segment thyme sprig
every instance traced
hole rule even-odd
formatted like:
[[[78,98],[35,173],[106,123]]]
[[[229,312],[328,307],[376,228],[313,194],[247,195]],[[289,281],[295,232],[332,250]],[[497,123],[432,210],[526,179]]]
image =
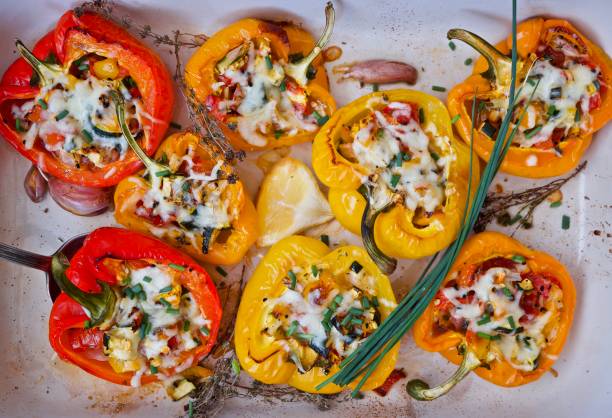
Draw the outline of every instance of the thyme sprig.
[[[487,225],[495,219],[501,224],[506,226],[517,224],[515,231],[522,227],[528,230],[533,224],[533,217],[535,209],[542,203],[554,192],[561,189],[567,182],[579,174],[588,165],[585,160],[568,176],[554,180],[541,186],[530,188],[525,190],[505,193],[489,193],[486,198],[481,211],[474,227],[474,232],[481,232],[485,230]],[[508,210],[516,206],[520,206],[514,215],[511,215]]]

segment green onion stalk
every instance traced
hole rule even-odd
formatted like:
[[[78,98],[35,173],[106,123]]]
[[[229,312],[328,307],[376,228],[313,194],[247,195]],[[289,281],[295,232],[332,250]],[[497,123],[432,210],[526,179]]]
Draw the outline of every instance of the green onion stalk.
[[[318,390],[332,382],[340,386],[345,386],[360,378],[351,395],[356,396],[362,387],[386,355],[410,329],[432,300],[442,282],[447,275],[463,244],[474,226],[487,194],[488,189],[494,178],[517,130],[518,124],[512,128],[512,112],[506,112],[499,130],[498,138],[502,139],[495,142],[489,162],[484,170],[471,207],[467,201],[463,224],[455,241],[441,254],[434,255],[420,276],[415,285],[375,332],[364,341],[359,348],[341,362],[339,371],[317,387]],[[432,399],[445,393],[475,367],[476,362],[469,350],[464,350],[466,358],[458,373],[443,385],[429,390],[422,381],[412,381],[408,383],[408,392],[416,399]],[[512,1],[512,20],[513,24],[512,43],[513,44],[509,75],[509,110],[514,107],[516,96],[517,65],[516,40],[516,0]],[[454,30],[449,33],[449,37],[461,32]],[[475,100],[472,107],[472,120],[474,120]],[[473,152],[473,127],[471,145]],[[469,175],[471,181],[472,174],[471,169]],[[468,196],[472,192],[468,187]],[[490,66],[497,64],[489,62]],[[491,72],[497,70],[490,68]],[[521,118],[525,115],[524,110]]]

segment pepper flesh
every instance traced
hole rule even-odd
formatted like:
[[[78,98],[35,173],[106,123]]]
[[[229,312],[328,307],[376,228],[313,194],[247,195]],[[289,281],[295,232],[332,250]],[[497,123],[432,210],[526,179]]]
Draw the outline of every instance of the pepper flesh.
[[[293,267],[311,264],[315,262],[325,263],[330,271],[347,272],[352,262],[356,261],[375,278],[371,289],[380,301],[386,299],[387,303],[380,303],[381,322],[387,317],[392,309],[387,302],[395,303],[395,298],[388,279],[377,268],[362,248],[352,246],[340,247],[332,251],[319,240],[301,236],[291,236],[273,245],[259,264],[249,281],[243,293],[235,325],[235,343],[236,353],[243,369],[256,380],[269,384],[287,384],[307,392],[326,394],[341,392],[343,388],[333,384],[328,385],[317,391],[316,387],[340,369],[335,363],[326,374],[322,367],[314,367],[305,373],[300,373],[295,364],[288,359],[281,341],[263,336],[261,331],[264,307],[262,301],[279,296],[285,287],[283,280]],[[386,356],[364,385],[363,390],[370,390],[382,385],[394,368],[399,348],[399,343]]]
[[[357,121],[373,109],[380,108],[384,103],[396,101],[414,103],[423,111],[426,123],[432,123],[436,128],[439,135],[449,138],[451,148],[456,157],[451,163],[448,187],[454,187],[454,192],[447,196],[443,213],[436,213],[430,217],[416,216],[415,212],[402,205],[394,204],[391,209],[378,215],[374,225],[374,240],[385,255],[404,258],[418,258],[430,255],[444,248],[453,241],[460,227],[467,199],[470,164],[470,150],[462,143],[454,139],[449,116],[443,104],[432,96],[414,90],[392,90],[373,93],[358,99],[337,111],[317,135],[313,144],[312,162],[314,170],[321,182],[330,188],[328,197],[331,208],[337,220],[346,228],[356,234],[360,234],[362,217],[367,202],[358,190],[362,184],[362,178],[367,172],[359,164],[350,162],[338,151],[338,147],[343,127]],[[476,189],[479,179],[479,168],[477,159],[473,157],[471,186],[472,194]]]
[[[209,334],[193,352],[194,365],[210,352],[217,338],[222,311],[216,289],[210,277],[204,269],[191,259],[158,240],[138,233],[116,228],[105,227],[93,231],[87,238],[82,247],[74,256],[66,273],[69,280],[84,293],[97,293],[102,290],[98,281],[106,283],[111,286],[117,285],[117,276],[104,265],[103,261],[108,258],[115,258],[121,260],[154,260],[161,264],[171,264],[184,267],[180,274],[181,285],[189,290],[201,312],[210,321]],[[87,329],[86,324],[90,318],[82,306],[63,291],[55,301],[50,314],[49,327],[49,340],[52,347],[61,359],[74,364],[90,374],[116,384],[130,385],[134,372],[116,373],[106,360],[101,360],[103,332],[97,327]],[[147,384],[158,380],[157,375],[144,375],[140,384]],[[171,369],[168,374],[174,374]]]
[[[210,245],[207,254],[202,251],[203,236],[196,237],[197,245],[186,244],[176,236],[165,234],[160,238],[169,244],[182,250],[199,261],[214,264],[234,264],[240,261],[257,237],[257,217],[254,205],[248,196],[241,181],[236,180],[233,184],[229,184],[220,198],[231,201],[229,209],[234,215],[231,225],[231,232],[226,236],[224,241],[216,240]],[[117,222],[129,229],[148,234],[153,236],[153,230],[158,231],[165,225],[156,225],[152,220],[138,215],[137,210],[138,204],[150,188],[149,184],[143,177],[144,171],[138,176],[132,176],[125,179],[118,184],[114,195],[115,207],[115,218]],[[171,135],[161,144],[156,154],[155,158],[159,160],[164,156],[181,158],[187,153],[189,148],[193,148],[200,168],[207,172],[213,169],[216,163],[214,152],[210,149],[196,136],[188,131]],[[232,173],[232,168],[225,163],[221,168],[227,177]]]
[[[98,14],[86,12],[78,16],[72,11],[68,11],[61,17],[53,31],[49,33],[38,42],[33,49],[33,54],[42,61],[52,55],[56,57],[64,68],[68,68],[74,61],[87,54],[95,54],[116,59],[120,67],[126,70],[138,86],[146,110],[149,116],[143,119],[143,128],[147,133],[142,142],[142,146],[149,155],[153,154],[161,141],[170,121],[174,99],[174,91],[169,73],[157,55],[121,28]],[[22,136],[16,129],[11,110],[10,102],[33,99],[39,91],[38,87],[30,85],[34,72],[32,67],[21,57],[13,63],[4,74],[0,82],[0,133],[17,151],[37,165],[42,171],[71,183],[92,187],[106,187],[115,185],[123,178],[137,171],[141,166],[139,159],[129,151],[125,158],[108,164],[98,169],[78,168],[67,164],[55,157],[39,144],[30,149],[25,148]]]
[[[576,299],[575,288],[572,279],[564,266],[548,254],[527,248],[517,241],[503,234],[495,232],[483,232],[472,237],[465,243],[442,286],[454,278],[458,281],[462,279],[456,273],[473,265],[478,265],[487,260],[497,257],[510,258],[517,255],[524,257],[526,264],[531,272],[552,276],[557,280],[562,292],[563,307],[559,314],[559,327],[556,335],[550,338],[540,355],[538,365],[535,370],[527,372],[514,368],[505,359],[490,362],[488,367],[477,367],[486,355],[486,341],[476,336],[467,337],[458,331],[449,330],[439,333],[434,330],[434,320],[435,300],[427,308],[423,314],[416,322],[413,328],[413,335],[417,345],[427,351],[438,352],[448,360],[458,365],[464,362],[463,367],[471,367],[479,377],[497,385],[507,387],[523,385],[536,380],[551,369],[556,359],[561,352],[572,323]],[[466,355],[460,354],[458,347],[463,345]],[[465,356],[470,352],[472,357],[465,365]],[[479,360],[474,359],[474,353]]]
[[[247,18],[236,22],[218,32],[206,41],[202,47],[191,57],[185,68],[185,78],[189,87],[193,89],[197,101],[204,103],[213,92],[212,85],[217,82],[215,71],[216,65],[231,51],[248,41],[265,37],[269,41],[272,54],[278,59],[288,62],[290,55],[300,54],[307,56],[315,46],[315,41],[308,32],[290,23],[277,23],[251,18]],[[239,149],[251,151],[284,147],[299,143],[308,142],[312,140],[315,134],[307,131],[292,136],[284,135],[276,137],[274,133],[266,135],[267,144],[263,146],[257,146],[248,142],[236,131],[232,129],[224,122],[217,120],[220,128],[233,145]],[[329,91],[329,85],[323,59],[319,55],[311,64],[316,71],[314,78],[308,82],[305,87],[308,95],[312,100],[321,102],[327,110],[328,115],[332,114],[336,108],[335,102]]]
[[[558,144],[560,154],[549,149],[510,147],[501,165],[501,171],[517,176],[535,178],[550,177],[560,175],[574,168],[579,162],[582,156],[591,143],[592,135],[609,121],[612,116],[612,97],[607,87],[612,81],[612,62],[605,52],[586,38],[566,20],[536,18],[520,23],[517,27],[517,51],[520,64],[533,62],[534,54],[540,44],[545,44],[556,30],[571,35],[576,43],[583,44],[589,58],[601,69],[601,103],[599,107],[589,112],[591,121],[587,129],[568,136]],[[462,139],[469,144],[472,133],[471,106],[470,102],[474,99],[485,99],[498,94],[488,79],[482,75],[488,73],[503,83],[508,78],[504,76],[504,54],[510,53],[511,43],[511,36],[494,46],[499,52],[483,46],[486,42],[481,39],[469,42],[472,46],[483,48],[478,51],[485,54],[476,61],[472,75],[463,82],[453,87],[449,93],[447,101],[449,111],[452,117],[460,116],[455,125]],[[474,149],[481,158],[488,161],[495,142],[476,128],[474,132]],[[529,66],[523,65],[524,76]],[[492,75],[490,71],[492,67],[497,70]],[[458,37],[450,31],[449,36]],[[490,59],[493,65],[488,63],[486,59]]]

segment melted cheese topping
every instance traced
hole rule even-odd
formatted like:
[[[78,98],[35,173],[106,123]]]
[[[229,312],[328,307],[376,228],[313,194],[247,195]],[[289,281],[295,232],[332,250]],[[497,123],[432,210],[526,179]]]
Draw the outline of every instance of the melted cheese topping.
[[[231,51],[222,62],[232,59],[228,66],[220,69],[218,64],[218,79],[223,80],[213,84],[214,97],[220,98],[216,105],[219,112],[226,115],[230,114],[231,123],[248,143],[257,146],[265,146],[268,141],[267,136],[294,136],[303,132],[315,132],[318,128],[318,122],[326,116],[326,109],[321,103],[311,100],[306,91],[285,75],[285,61],[273,59],[268,41],[264,38],[256,42],[249,42]]]
[[[208,333],[210,324],[194,301],[190,293],[184,293],[182,288],[175,278],[177,273],[168,266],[152,264],[146,267],[129,270],[129,285],[123,288],[123,296],[117,302],[112,324],[105,332],[105,347],[104,352],[114,370],[118,372],[135,371],[136,376],[132,383],[137,386],[142,375],[160,371],[164,373],[173,368],[176,373],[180,369],[190,367],[193,358],[184,355],[201,344],[200,338]]]
[[[403,204],[412,211],[422,207],[427,213],[432,213],[443,206],[449,189],[446,185],[453,156],[448,137],[438,135],[435,126],[430,123],[424,131],[413,115],[411,106],[401,102],[392,102],[387,105],[390,110],[391,120],[379,110],[375,110],[371,116],[361,121],[353,135],[352,149],[358,163],[368,171],[369,181],[374,183],[374,207],[381,207],[388,198],[389,192],[401,195]],[[394,122],[403,118],[408,123],[402,124]],[[443,156],[438,155],[433,149],[438,149]]]
[[[530,318],[520,304],[524,291],[515,285],[522,281],[521,272],[526,268],[520,264],[516,270],[500,267],[491,268],[479,276],[471,287],[445,287],[441,291],[445,298],[451,302],[453,306],[450,310],[450,315],[457,320],[464,320],[467,324],[467,330],[477,334],[481,338],[485,337],[491,340],[492,352],[498,351],[511,366],[519,370],[526,371],[534,370],[537,366],[537,360],[542,350],[547,344],[547,337],[544,330],[553,315],[552,311],[541,312],[534,318]],[[549,297],[558,302],[554,309],[561,309],[561,290],[554,285]],[[474,294],[471,303],[466,303],[465,298],[470,293]],[[520,318],[528,318],[520,322]]]
[[[359,273],[349,271],[342,274],[341,281],[351,283],[353,287],[345,289],[336,287],[329,289],[330,278],[322,279],[326,266],[318,265],[305,268],[294,266],[288,276],[295,275],[295,288],[290,277],[286,282],[286,287],[280,296],[265,301],[264,332],[281,342],[289,357],[302,373],[313,367],[328,367],[348,356],[378,327],[379,315],[377,311],[378,299],[365,288],[366,283],[372,284],[374,279],[362,269]]]
[[[23,134],[24,147],[31,150],[37,138],[40,138],[46,150],[55,153],[63,162],[77,167],[82,157],[86,157],[88,161],[98,168],[104,167],[107,163],[117,159],[123,159],[128,149],[127,141],[123,135],[115,136],[101,134],[94,126],[112,126],[118,131],[115,106],[110,97],[110,92],[117,89],[120,81],[114,80],[102,80],[90,74],[86,79],[79,79],[65,72],[53,72],[50,79],[33,100],[12,107],[13,116],[22,123],[26,122],[35,109],[39,114]],[[136,119],[142,127],[142,100],[131,97],[124,87],[122,91],[126,102],[126,118]]]
[[[229,199],[223,196],[229,184],[229,180],[221,178],[221,168],[224,161],[218,161],[209,174],[198,171],[194,163],[194,150],[190,148],[187,154],[181,157],[174,155],[170,156],[169,167],[176,172],[181,167],[185,167],[186,176],[174,175],[166,177],[160,177],[150,172],[151,183],[150,187],[142,199],[142,205],[135,210],[137,214],[144,217],[159,216],[164,224],[179,225],[181,233],[187,236],[194,246],[196,245],[196,235],[210,234],[212,230],[217,230],[229,227],[237,215],[231,207]]]

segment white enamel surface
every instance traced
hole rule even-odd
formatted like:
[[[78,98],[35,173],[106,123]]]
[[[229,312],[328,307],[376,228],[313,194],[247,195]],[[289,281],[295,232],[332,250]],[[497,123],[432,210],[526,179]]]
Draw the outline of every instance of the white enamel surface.
[[[525,243],[560,257],[575,279],[578,297],[576,317],[567,345],[555,367],[560,376],[546,375],[528,386],[512,389],[499,388],[471,375],[445,397],[432,403],[418,403],[408,398],[403,389],[405,380],[397,384],[385,399],[372,394],[361,400],[341,404],[325,414],[310,405],[288,404],[272,405],[235,399],[226,403],[225,416],[374,416],[468,417],[472,416],[525,417],[611,416],[612,395],[610,385],[612,334],[610,271],[612,264],[612,194],[610,190],[612,125],[598,133],[585,157],[590,161],[586,170],[563,189],[565,203],[559,208],[540,207],[535,213],[536,228],[515,234]],[[182,413],[182,404],[168,401],[163,390],[120,388],[92,377],[57,358],[47,343],[47,324],[50,305],[42,273],[0,261],[0,416],[14,417],[177,416]],[[465,27],[495,42],[510,32],[510,1],[429,1],[336,2],[337,18],[331,43],[342,47],[344,54],[337,64],[369,58],[386,58],[406,61],[421,69],[416,87],[444,99],[447,94],[430,91],[433,84],[449,87],[463,79],[471,70],[462,63],[476,53],[458,41],[454,52],[449,49],[444,33],[452,27]],[[66,239],[99,226],[115,224],[110,214],[92,218],[80,218],[63,211],[48,198],[38,205],[27,200],[21,184],[30,164],[0,140],[0,240],[49,255]],[[116,9],[130,15],[136,23],[150,23],[157,33],[169,33],[176,28],[193,33],[211,33],[238,18],[252,16],[295,19],[314,32],[322,30],[324,1],[278,2],[236,1],[232,2],[175,0],[171,2],[157,0],[125,2]],[[16,58],[13,43],[17,36],[29,46],[48,30],[73,2],[22,0],[18,2],[3,0],[0,6],[0,71]],[[611,7],[607,0],[585,2],[532,0],[519,2],[520,19],[542,13],[570,18],[587,36],[607,50],[612,52],[612,30],[609,23]],[[410,337],[405,337],[398,366],[405,368],[409,378],[420,377],[435,385],[455,369],[438,355],[417,350]],[[425,262],[403,262],[394,277],[394,286],[398,296],[405,294]],[[332,75],[332,90],[340,105],[372,90],[368,85],[361,89],[356,82],[337,83]],[[251,194],[255,195],[262,173],[249,162],[240,168]],[[506,190],[544,183],[500,175],[496,181]],[[291,154],[308,162],[310,146],[295,147]],[[339,227],[333,223],[327,230],[334,243],[349,235],[337,233]],[[185,124],[184,105],[176,107],[174,119]],[[166,47],[158,49],[171,69],[175,65]],[[570,230],[561,230],[562,214],[571,216]],[[240,267],[226,269],[237,275]]]

